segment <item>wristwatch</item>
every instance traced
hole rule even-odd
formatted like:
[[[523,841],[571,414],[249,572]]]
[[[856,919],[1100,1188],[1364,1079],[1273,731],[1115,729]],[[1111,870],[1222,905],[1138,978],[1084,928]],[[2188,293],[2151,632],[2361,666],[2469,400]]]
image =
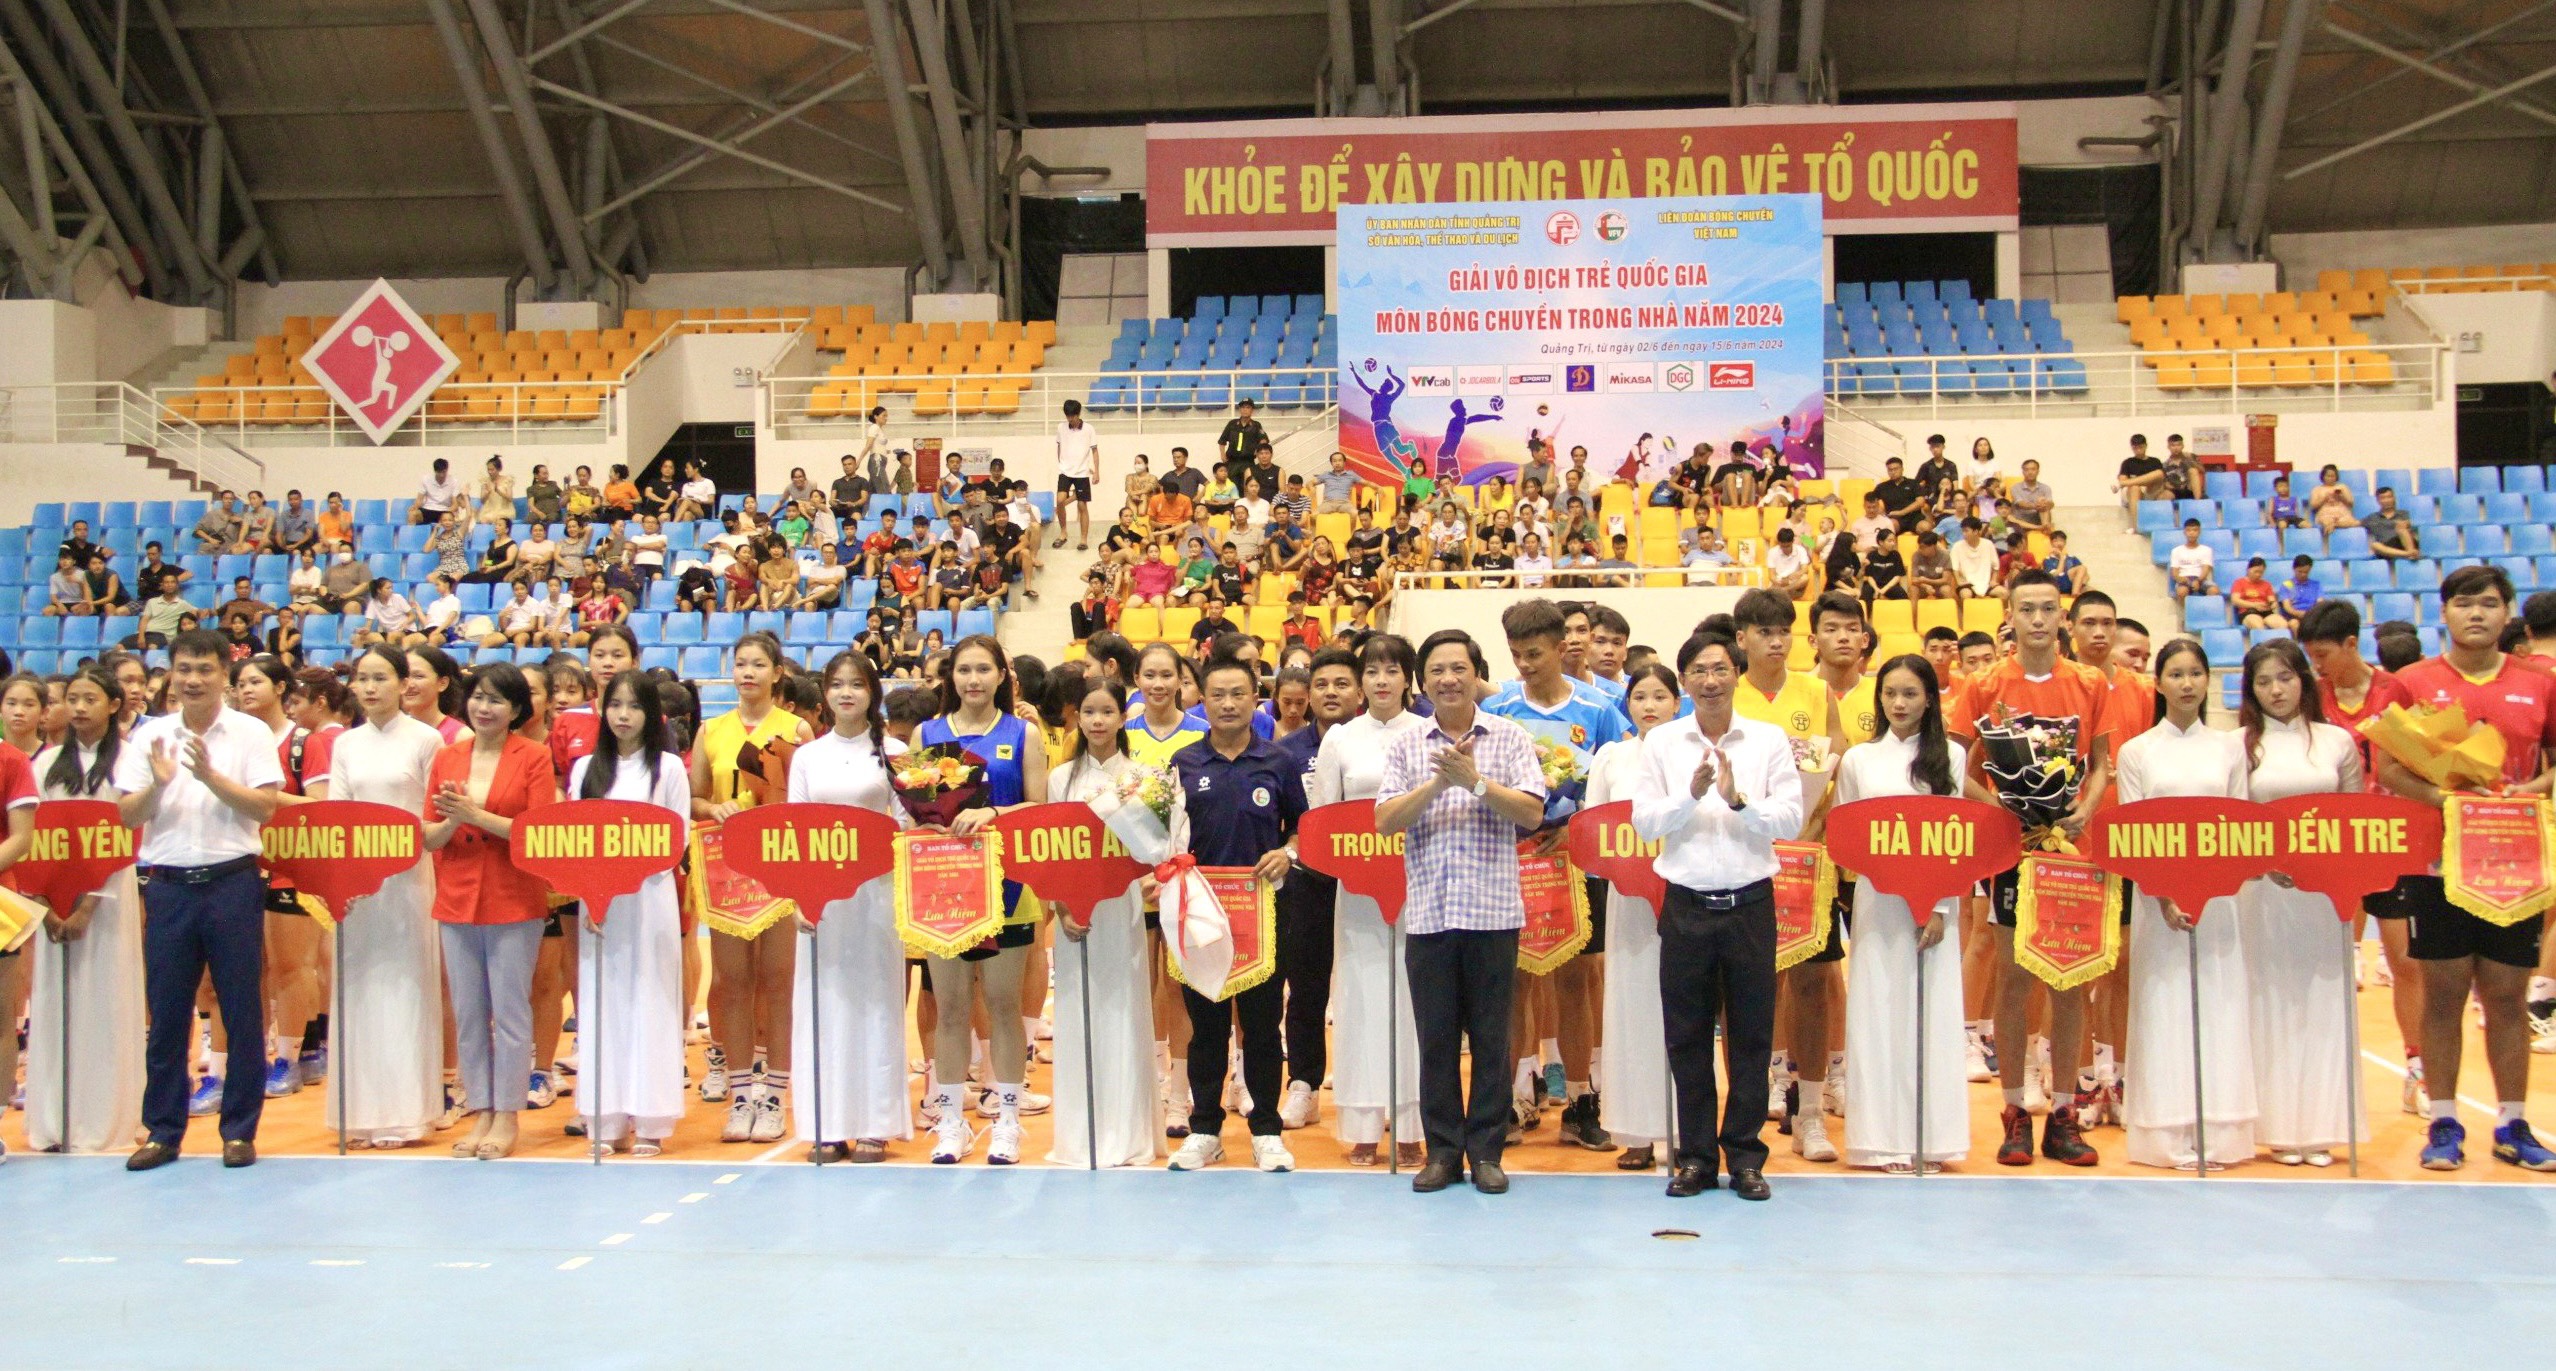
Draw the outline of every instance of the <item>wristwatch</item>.
[[[1490,784],[1487,778],[1478,776],[1476,781],[1470,789],[1472,795],[1479,799],[1486,796]]]

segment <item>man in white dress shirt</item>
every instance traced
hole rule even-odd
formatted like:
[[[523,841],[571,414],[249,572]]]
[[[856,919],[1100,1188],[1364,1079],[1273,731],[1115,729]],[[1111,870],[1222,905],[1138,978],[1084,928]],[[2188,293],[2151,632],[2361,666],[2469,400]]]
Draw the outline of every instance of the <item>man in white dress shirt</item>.
[[[169,684],[178,709],[137,725],[123,745],[113,780],[125,824],[140,829],[137,868],[145,908],[144,955],[149,1016],[143,1120],[150,1138],[128,1158],[127,1170],[144,1172],[175,1160],[188,1123],[188,1064],[197,987],[209,969],[228,1040],[253,1054],[266,1041],[262,981],[265,885],[258,868],[261,825],[278,805],[283,778],[273,733],[262,721],[225,706],[227,649],[218,633],[189,629],[170,642]],[[255,1164],[254,1139],[264,1100],[264,1072],[252,1065],[227,1070],[219,1124],[226,1168]]]
[[[1645,739],[1633,794],[1633,824],[1642,838],[1664,843],[1654,867],[1669,886],[1659,920],[1661,989],[1666,1045],[1676,1098],[1675,1169],[1667,1194],[1684,1198],[1719,1185],[1719,1163],[1727,1161],[1736,1195],[1762,1201],[1771,1194],[1762,1172],[1769,1151],[1759,1136],[1766,1113],[1777,982],[1773,879],[1779,869],[1772,843],[1797,837],[1805,812],[1791,741],[1781,728],[1735,716],[1734,694],[1749,659],[1726,634],[1699,629],[1678,650],[1678,669],[1694,713],[1657,728]],[[1717,1022],[1722,1022],[1725,1070],[1731,1085],[1717,1122],[1712,1050]]]

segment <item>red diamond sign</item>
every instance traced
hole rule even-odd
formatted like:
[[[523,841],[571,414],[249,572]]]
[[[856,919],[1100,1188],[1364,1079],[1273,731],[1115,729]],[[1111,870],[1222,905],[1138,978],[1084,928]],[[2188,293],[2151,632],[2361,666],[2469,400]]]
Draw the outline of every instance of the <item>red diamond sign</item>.
[[[419,410],[435,389],[459,367],[459,360],[385,280],[377,279],[305,354],[302,363],[336,404],[378,445]]]

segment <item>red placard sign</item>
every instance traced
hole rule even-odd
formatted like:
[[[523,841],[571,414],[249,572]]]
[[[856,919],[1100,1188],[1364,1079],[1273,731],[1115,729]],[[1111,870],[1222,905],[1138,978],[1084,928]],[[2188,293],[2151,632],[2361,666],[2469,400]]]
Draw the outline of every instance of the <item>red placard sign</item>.
[[[582,799],[538,807],[517,818],[512,826],[511,857],[518,867],[544,880],[554,891],[585,903],[588,919],[600,922],[613,899],[636,892],[648,877],[675,868],[683,854],[685,824],[666,808],[636,800]]]
[[[1396,923],[1402,910],[1406,884],[1403,834],[1381,835],[1375,831],[1373,799],[1335,803],[1310,810],[1299,820],[1298,859],[1308,868],[1335,879],[1349,893],[1376,901],[1387,924]]]
[[[1518,966],[1533,975],[1547,975],[1581,953],[1592,933],[1585,886],[1563,852],[1537,853],[1535,839],[1519,843],[1518,876],[1524,915],[1519,944]]]
[[[994,823],[1003,840],[1003,868],[1007,877],[1029,888],[1038,898],[1063,905],[1076,927],[1087,927],[1098,904],[1121,895],[1151,868],[1136,859],[1087,803],[1077,801],[1042,804],[1001,814]]]
[[[263,865],[324,903],[338,921],[348,916],[351,901],[376,893],[388,879],[416,865],[424,856],[419,816],[394,805],[347,800],[328,800],[280,807],[264,824],[261,836]]]
[[[43,900],[59,916],[68,915],[79,899],[102,888],[118,872],[135,863],[135,833],[123,824],[117,803],[107,800],[47,800],[34,807],[32,840],[26,856],[7,874],[20,891]]]
[[[1938,902],[1967,894],[1975,883],[2015,867],[2021,858],[2021,827],[2015,815],[1999,806],[1954,796],[1893,796],[1859,801],[1834,809],[1827,818],[1826,841],[1834,865],[1883,893],[1904,899],[1920,927],[1929,921]]]
[[[751,807],[728,818],[722,828],[725,863],[773,894],[793,902],[799,914],[813,924],[820,921],[827,903],[848,898],[869,881],[887,876],[892,868],[896,822],[884,813],[851,805],[806,803],[786,803]]]
[[[2369,895],[2392,886],[2400,877],[2421,874],[2440,856],[2443,824],[2442,812],[2394,794],[2330,793],[2295,796],[2265,804],[2282,825],[2282,851],[2278,869],[2299,889],[2327,895],[2340,919],[2351,920]]]
[[[2173,902],[2184,915],[2197,920],[2210,899],[2233,896],[2244,883],[2273,869],[2280,863],[2281,824],[2278,815],[2262,804],[2226,797],[2169,797],[2141,801],[2099,812],[2088,824],[2083,845],[2085,858],[2104,870],[2136,884],[2143,891]]]
[[[1642,840],[1632,824],[1632,803],[1627,800],[1579,810],[1568,821],[1568,838],[1572,863],[1582,871],[1607,881],[1617,893],[1649,903],[1655,918],[1664,902],[1666,883],[1653,866],[1662,846],[1659,842]]]

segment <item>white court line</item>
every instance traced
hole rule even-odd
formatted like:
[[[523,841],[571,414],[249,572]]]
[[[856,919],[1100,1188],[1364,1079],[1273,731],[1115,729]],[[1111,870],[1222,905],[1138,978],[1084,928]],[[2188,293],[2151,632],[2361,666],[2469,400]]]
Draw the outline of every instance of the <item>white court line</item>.
[[[56,1259],[61,1264],[110,1264],[116,1261],[115,1257],[95,1256],[67,1256]]]
[[[753,1165],[769,1165],[799,1146],[795,1141],[785,1141],[758,1155],[746,1164]]]
[[[562,1262],[556,1269],[562,1271],[572,1271],[582,1268],[592,1261],[592,1257],[581,1255]]]
[[[358,1259],[315,1259],[308,1264],[317,1267],[359,1267],[365,1265],[365,1261]]]
[[[235,1258],[216,1258],[192,1257],[185,1259],[185,1264],[196,1265],[221,1266],[228,1266],[240,1264],[241,1259]]]
[[[673,1216],[671,1211],[662,1211],[648,1215],[640,1221],[644,1224],[659,1224],[668,1220]]]
[[[2366,1060],[2390,1072],[2401,1079],[2409,1074],[2406,1068],[2364,1048],[2363,1056]],[[2453,1099],[2488,1117],[2498,1117],[2499,1110],[2494,1106],[2462,1094],[2456,1094]]]
[[[740,1178],[742,1174],[732,1172],[717,1177],[712,1183],[718,1185],[726,1185]]]
[[[689,1204],[697,1203],[709,1197],[707,1192],[694,1192],[681,1197],[678,1203]]]
[[[470,1270],[487,1269],[491,1263],[483,1262],[441,1262],[435,1264],[438,1269],[451,1269]]]
[[[629,1233],[618,1233],[601,1240],[598,1246],[611,1247],[625,1243],[636,1235]]]

